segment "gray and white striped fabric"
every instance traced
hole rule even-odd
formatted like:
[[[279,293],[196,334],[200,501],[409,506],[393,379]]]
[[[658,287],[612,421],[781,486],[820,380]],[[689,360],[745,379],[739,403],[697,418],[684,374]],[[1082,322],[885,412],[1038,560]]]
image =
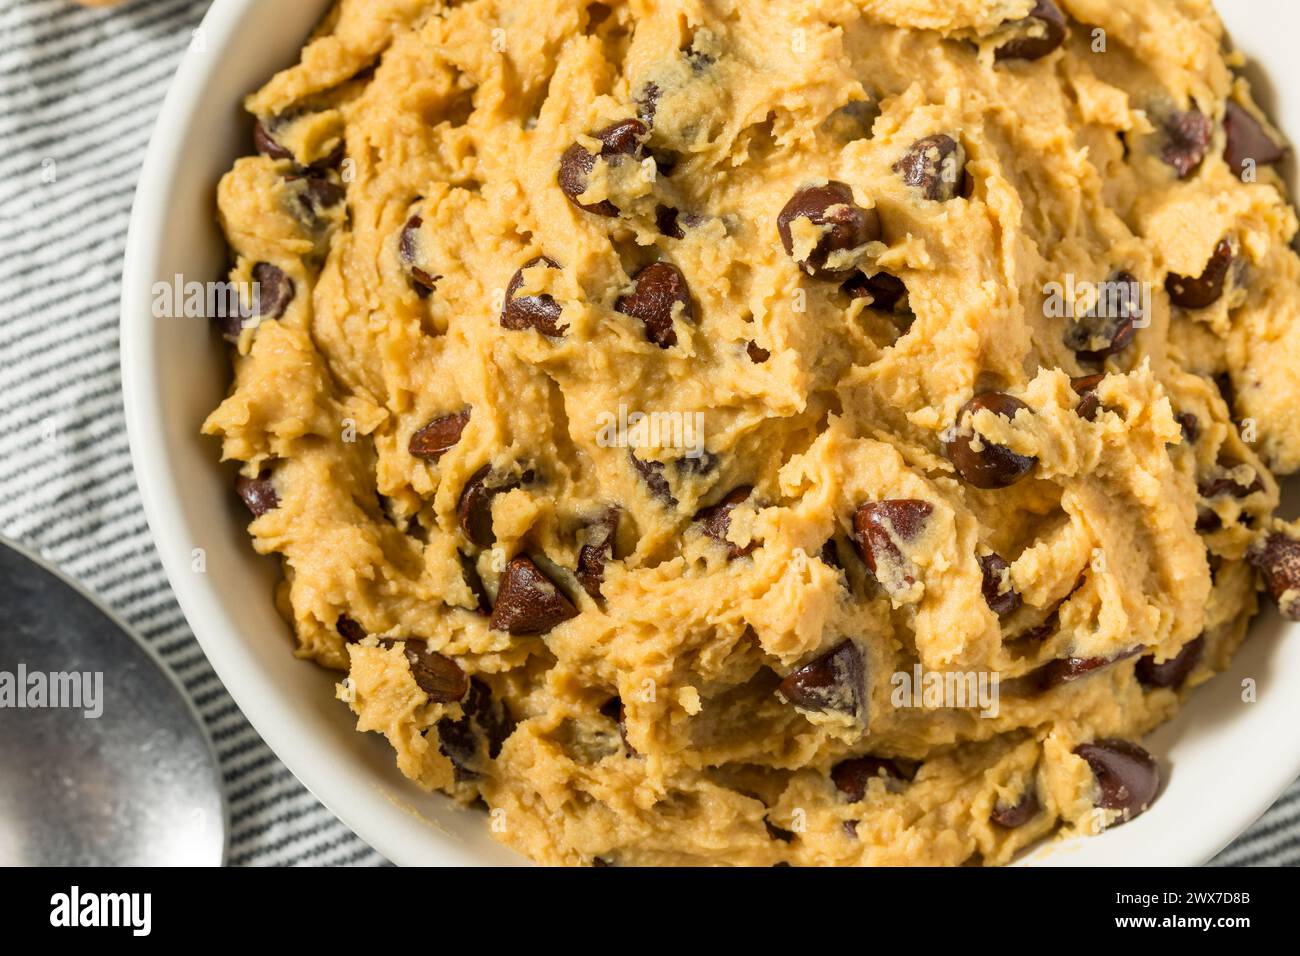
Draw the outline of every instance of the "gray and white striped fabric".
[[[68,0],[0,0],[0,533],[29,546],[97,592],[154,646],[191,694],[217,745],[232,816],[232,865],[374,865],[386,862],[307,793],[260,739],[217,679],[174,601],[150,539],[132,473],[122,410],[117,346],[120,279],[128,216],[145,147],[169,80],[207,6],[207,0],[129,0],[112,9],[86,10]],[[1251,830],[1217,858],[1216,863],[1240,865],[1300,865],[1300,790],[1297,784]]]

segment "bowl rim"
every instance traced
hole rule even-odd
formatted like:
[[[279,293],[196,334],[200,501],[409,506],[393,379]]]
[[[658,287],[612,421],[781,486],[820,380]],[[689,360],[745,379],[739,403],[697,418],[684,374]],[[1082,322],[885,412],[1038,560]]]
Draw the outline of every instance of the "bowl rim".
[[[151,399],[162,394],[149,302],[163,244],[165,211],[184,157],[186,138],[178,134],[194,122],[194,106],[224,60],[221,56],[184,57],[169,87],[147,147],[130,218],[121,292],[120,356],[128,441],[142,503],[163,569],[190,628],[227,691],[267,745],[309,791],[369,845],[393,862],[406,865],[482,865],[483,859],[441,832],[439,858],[429,859],[430,822],[397,803],[376,781],[356,777],[331,764],[329,746],[311,735],[294,732],[302,719],[288,694],[257,665],[229,624],[223,628],[222,602],[204,576],[187,573],[188,545],[176,547],[186,526],[183,490],[175,473],[167,465],[162,418]],[[1194,865],[1208,861],[1268,809],[1300,772],[1300,745],[1288,761],[1279,758],[1249,794],[1239,795],[1231,813],[1207,815],[1179,847],[1154,846],[1150,861],[1158,865]],[[237,41],[241,25],[260,0],[214,0],[199,26],[211,54]],[[1055,841],[1030,854],[1029,864],[1072,865],[1070,848],[1080,841]],[[1252,0],[1280,9],[1279,0]],[[1123,829],[1136,831],[1144,822],[1138,819]],[[332,0],[316,0],[323,11]],[[1102,843],[1105,837],[1086,839],[1086,843]],[[1231,5],[1235,0],[1219,0],[1218,6]]]

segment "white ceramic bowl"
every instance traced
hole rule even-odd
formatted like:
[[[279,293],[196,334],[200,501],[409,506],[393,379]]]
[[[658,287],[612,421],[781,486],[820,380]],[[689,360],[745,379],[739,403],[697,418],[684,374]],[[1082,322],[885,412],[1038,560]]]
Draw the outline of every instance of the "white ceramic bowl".
[[[131,221],[123,288],[121,355],[130,442],[149,523],[180,606],[217,672],[257,730],[302,782],[361,837],[400,864],[502,864],[522,861],[490,838],[483,817],[416,789],[397,772],[390,747],[379,735],[356,733],[348,709],[332,698],[335,676],[292,656],[290,631],[271,603],[278,562],[255,556],[246,533],[247,517],[231,492],[232,472],[216,466],[217,445],[198,435],[199,424],[224,395],[230,371],[224,350],[201,319],[153,318],[151,304],[155,281],[220,279],[226,252],[214,220],[215,184],[237,156],[250,152],[249,123],[240,106],[242,98],[291,62],[330,0],[215,0],[167,95],[144,165]],[[1200,690],[1182,715],[1147,741],[1165,768],[1166,790],[1146,815],[1098,837],[1048,845],[1029,856],[1033,863],[1107,865],[1182,865],[1203,863],[1257,818],[1300,772],[1300,628],[1288,628],[1271,612],[1257,623],[1231,670]],[[1283,130],[1300,131],[1300,61],[1292,51],[1300,32],[1300,9],[1289,0],[1220,0],[1219,7],[1238,47],[1268,68],[1269,80],[1252,73],[1259,96]],[[1258,702],[1242,704],[1239,685],[1248,677],[1258,682]],[[191,571],[194,548],[206,551],[206,573]]]

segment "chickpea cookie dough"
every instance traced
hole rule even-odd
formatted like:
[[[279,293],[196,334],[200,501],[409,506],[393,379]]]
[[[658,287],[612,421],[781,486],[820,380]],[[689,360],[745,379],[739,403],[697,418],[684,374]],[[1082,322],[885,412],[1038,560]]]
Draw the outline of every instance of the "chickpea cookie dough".
[[[1291,246],[1298,224],[1276,170],[1285,142],[1255,104],[1209,0],[465,0],[340,0],[292,66],[247,99],[256,148],[220,181],[219,215],[253,314],[217,320],[234,349],[234,386],[203,427],[236,462],[256,551],[283,556],[277,603],[295,630],[299,655],[340,672],[338,694],[362,730],[386,736],[402,773],[421,786],[491,810],[498,838],[537,862],[570,865],[848,865],[1004,863],[1033,841],[1123,824],[1157,800],[1161,769],[1139,742],[1232,657],[1263,590],[1300,618],[1300,542],[1275,516],[1279,476],[1300,468],[1300,262]]]

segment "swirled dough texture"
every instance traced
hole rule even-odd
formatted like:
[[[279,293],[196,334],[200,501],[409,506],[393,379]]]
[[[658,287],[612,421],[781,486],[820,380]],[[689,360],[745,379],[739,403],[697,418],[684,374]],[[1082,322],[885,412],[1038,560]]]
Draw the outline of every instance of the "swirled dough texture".
[[[219,185],[219,212],[240,281],[260,279],[262,319],[237,330],[232,391],[206,423],[255,492],[254,547],[284,560],[278,603],[295,630],[299,655],[347,673],[339,688],[362,730],[385,734],[412,781],[492,808],[499,838],[544,864],[999,864],[1047,834],[1089,832],[1117,820],[1077,745],[1104,738],[1140,739],[1231,658],[1256,607],[1256,577],[1243,556],[1278,504],[1275,476],[1300,466],[1296,219],[1267,157],[1246,180],[1224,157],[1228,103],[1275,137],[1251,99],[1209,0],[1058,0],[1069,21],[1063,45],[1036,59],[998,57],[1034,0],[604,0],[340,0],[291,67],[249,98],[262,152],[239,160]],[[810,276],[784,247],[776,219],[797,190],[834,181],[879,219],[879,237],[839,251],[837,278]],[[1045,300],[1052,283],[1101,281],[1121,270],[1150,289],[1150,309],[1125,349],[1089,362]],[[965,402],[991,388],[1024,402],[1014,419],[986,412],[962,420],[972,450],[999,445],[1031,460],[1032,471],[1008,488],[976,488],[943,451]],[[997,714],[930,698],[899,707],[898,676],[937,672],[1001,676]],[[961,146],[961,187],[935,200],[898,165],[919,140],[940,134]],[[679,269],[689,295],[667,298],[670,345],[627,302],[641,268],[660,260]],[[1225,238],[1232,257],[1221,295],[1200,309],[1172,304],[1166,276],[1202,277]],[[699,448],[618,432],[619,407],[690,427],[702,415]],[[909,519],[873,539],[853,525],[864,503],[922,501]],[[1168,686],[1139,679],[1141,665],[1168,661],[1203,636],[1190,671]],[[578,142],[586,173],[583,209],[559,185],[562,156]],[[792,226],[792,254],[806,258],[823,233],[808,216]],[[630,145],[602,152],[602,130],[639,116]],[[886,761],[854,783],[843,761],[865,755]],[[1101,373],[1086,414],[1072,378]],[[1008,562],[987,597],[981,556]],[[523,296],[522,322],[500,318]]]

